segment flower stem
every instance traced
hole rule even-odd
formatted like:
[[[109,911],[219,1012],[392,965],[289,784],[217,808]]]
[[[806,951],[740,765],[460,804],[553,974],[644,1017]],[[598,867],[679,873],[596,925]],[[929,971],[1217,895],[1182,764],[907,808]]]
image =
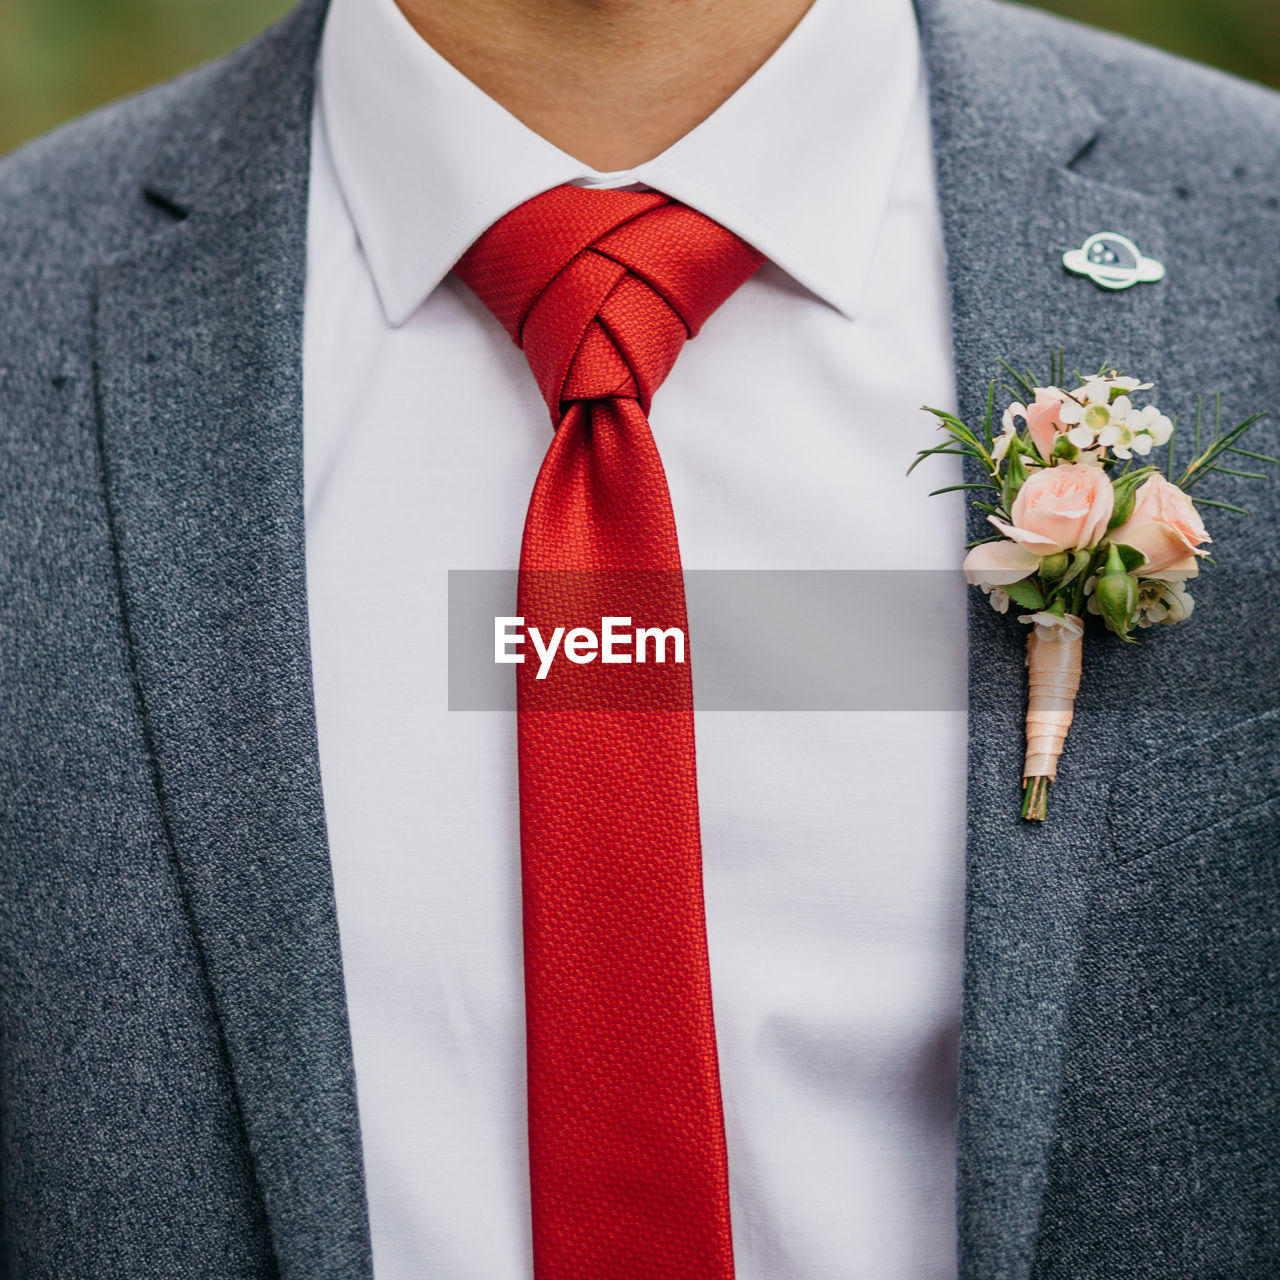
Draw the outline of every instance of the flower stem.
[[[1021,815],[1025,820],[1044,821],[1047,816],[1047,801],[1050,778],[1043,776],[1035,776],[1024,779],[1024,795]]]
[[[1046,820],[1048,787],[1055,777],[1074,710],[1074,704],[1081,676],[1082,624],[1078,617],[1069,614],[1061,619],[1073,626],[1051,629],[1037,622],[1027,640],[1028,702],[1026,721],[1027,749],[1023,765],[1024,799],[1021,814],[1024,819],[1042,821]]]

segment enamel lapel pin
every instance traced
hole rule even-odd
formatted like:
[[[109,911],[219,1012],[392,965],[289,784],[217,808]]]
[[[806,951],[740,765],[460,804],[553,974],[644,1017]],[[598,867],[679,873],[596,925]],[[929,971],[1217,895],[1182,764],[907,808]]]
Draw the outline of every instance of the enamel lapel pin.
[[[1070,272],[1088,277],[1097,285],[1108,290],[1124,290],[1138,283],[1156,283],[1165,277],[1165,265],[1158,260],[1144,255],[1134,242],[1124,235],[1113,232],[1099,232],[1090,236],[1081,248],[1068,250],[1062,258],[1064,267]]]

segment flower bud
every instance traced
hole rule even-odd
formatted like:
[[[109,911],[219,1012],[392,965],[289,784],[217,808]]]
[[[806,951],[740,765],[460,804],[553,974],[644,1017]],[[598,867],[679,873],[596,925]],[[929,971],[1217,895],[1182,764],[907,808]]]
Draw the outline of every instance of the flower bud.
[[[1060,435],[1055,439],[1051,456],[1067,462],[1073,462],[1078,458],[1080,452],[1076,445],[1069,440],[1066,435]]]
[[[1071,556],[1064,551],[1043,557],[1040,562],[1039,572],[1044,582],[1054,582],[1064,575],[1071,564]]]
[[[1113,545],[1109,548],[1106,567],[1098,579],[1093,593],[1098,609],[1109,630],[1123,638],[1128,636],[1133,624],[1132,620],[1138,605],[1138,584],[1136,578],[1127,572],[1117,547]]]

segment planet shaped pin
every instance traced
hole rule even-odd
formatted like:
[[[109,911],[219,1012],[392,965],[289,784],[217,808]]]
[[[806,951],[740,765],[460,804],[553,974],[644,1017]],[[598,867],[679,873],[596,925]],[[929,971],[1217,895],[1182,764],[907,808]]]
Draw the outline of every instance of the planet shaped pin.
[[[1124,235],[1113,232],[1099,232],[1090,236],[1081,248],[1068,250],[1062,258],[1064,267],[1069,271],[1089,278],[1100,287],[1111,290],[1124,290],[1138,283],[1154,283],[1163,279],[1166,273],[1165,265],[1158,260],[1144,255],[1134,242]]]

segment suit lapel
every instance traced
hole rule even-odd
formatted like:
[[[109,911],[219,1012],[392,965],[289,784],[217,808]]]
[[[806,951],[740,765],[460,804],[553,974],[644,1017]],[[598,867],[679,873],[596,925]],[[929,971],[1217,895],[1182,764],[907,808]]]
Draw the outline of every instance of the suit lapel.
[[[351,1279],[371,1274],[350,1045],[321,795],[310,677],[305,589],[302,454],[301,341],[311,89],[323,3],[311,0],[266,38],[208,74],[204,98],[176,130],[147,193],[172,224],[142,248],[103,264],[97,273],[95,337],[103,461],[131,648],[162,805],[194,930],[219,1016],[282,1277]]]
[[[1054,1133],[1067,999],[1090,872],[1106,842],[1103,801],[1123,741],[1110,708],[1125,706],[1125,666],[1120,644],[1089,636],[1082,692],[1046,825],[1025,824],[1017,817],[1023,740],[1025,631],[972,592],[969,623],[970,754],[968,798],[965,974],[960,1076],[958,1202],[962,1278],[966,1280],[1025,1280],[1032,1268],[1047,1158]],[[977,0],[918,0],[929,77],[940,200],[943,214],[961,416],[981,420],[987,388],[1001,358],[1047,373],[1049,350],[1060,345],[1078,366],[1110,363],[1153,381],[1162,375],[1161,285],[1108,293],[1061,267],[1062,253],[1099,230],[1127,233],[1146,253],[1164,257],[1165,237],[1153,199],[1084,178],[1071,168],[1106,124],[1057,66],[1051,50],[1035,37],[1035,17]],[[968,538],[985,536],[984,515],[970,512]]]

